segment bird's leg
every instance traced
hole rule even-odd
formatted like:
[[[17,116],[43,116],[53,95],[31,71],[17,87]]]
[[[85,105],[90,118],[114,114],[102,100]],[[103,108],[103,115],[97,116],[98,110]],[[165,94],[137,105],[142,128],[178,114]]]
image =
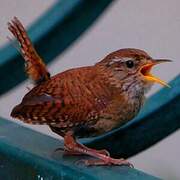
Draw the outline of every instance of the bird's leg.
[[[65,148],[66,149],[59,147],[61,148],[58,148],[54,151],[56,152],[60,150],[60,151],[64,151],[64,155],[66,156],[67,154],[67,156],[72,155],[86,155],[84,153],[72,150],[67,149]],[[94,149],[92,150],[101,154],[103,154],[109,156],[110,156],[109,152],[108,151],[104,149],[100,150],[94,150]],[[77,143],[80,147],[81,145],[84,146],[82,144]],[[88,148],[86,146],[83,147]]]
[[[92,149],[85,146],[81,144],[77,143],[73,135],[73,132],[67,132],[64,138],[64,142],[65,150],[71,152],[77,152],[83,154],[84,154],[97,158],[97,160],[80,160],[83,162],[87,165],[89,166],[100,165],[127,165],[132,167],[132,165],[127,161],[122,158],[120,159],[115,159],[110,157],[109,155],[101,153],[97,150]]]
[[[64,149],[64,155],[84,155],[85,153],[73,151],[71,150]],[[104,149],[100,150],[91,149],[93,151],[107,156],[111,156],[110,155],[108,151]],[[80,146],[85,149],[90,149],[85,146],[81,144],[77,143],[78,145],[79,146]]]
[[[64,138],[64,154],[67,155],[83,155],[87,154],[82,151],[88,151],[90,150],[96,153],[102,154],[103,155],[110,156],[109,152],[108,151],[104,149],[100,150],[91,149],[77,142],[76,141],[73,135],[73,132],[70,132],[66,133],[66,134]],[[77,149],[79,150],[76,150]]]

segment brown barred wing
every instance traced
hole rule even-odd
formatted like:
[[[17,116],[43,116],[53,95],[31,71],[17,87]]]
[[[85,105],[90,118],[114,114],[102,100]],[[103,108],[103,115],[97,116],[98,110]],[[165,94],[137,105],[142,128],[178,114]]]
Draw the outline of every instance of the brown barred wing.
[[[11,113],[11,117],[17,118],[27,123],[32,124],[49,124],[47,125],[59,124],[59,126],[65,126],[64,122],[65,123],[67,119],[74,115],[73,112],[70,112],[70,107],[68,111],[67,113],[67,106],[69,107],[67,103],[65,106],[65,100],[67,102],[69,101],[62,99],[64,98],[56,97],[52,97],[51,95],[47,94],[42,94],[42,95],[31,97],[33,98],[27,98],[29,99],[24,98],[25,100],[20,104],[14,107],[14,108]],[[65,116],[65,111],[67,115],[68,113],[68,118],[66,114]]]
[[[91,125],[97,122],[98,119],[103,110],[104,110],[108,107],[111,100],[111,92],[100,78],[92,69],[91,67],[86,67],[67,71],[57,75],[53,77],[49,80],[35,87],[27,94],[25,96],[20,104],[14,108],[11,114],[12,117],[17,118],[27,123],[36,124],[45,124],[56,127],[58,129],[67,129],[83,125]]]
[[[51,97],[53,96],[46,94],[42,94],[44,95],[35,96],[24,101],[20,104],[14,107],[14,108],[11,113],[11,117],[17,118],[27,123],[32,124],[39,124],[56,125],[63,128],[77,126],[86,122],[87,119],[91,120],[97,118],[97,113],[94,113],[97,111],[92,111],[93,107],[90,103],[85,103],[81,101],[81,103],[76,101],[71,101],[68,96],[63,98],[57,97]]]

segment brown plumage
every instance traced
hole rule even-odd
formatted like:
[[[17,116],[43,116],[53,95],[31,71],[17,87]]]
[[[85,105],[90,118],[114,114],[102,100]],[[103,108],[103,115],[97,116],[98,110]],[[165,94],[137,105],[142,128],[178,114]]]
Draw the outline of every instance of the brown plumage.
[[[133,118],[139,111],[144,101],[144,95],[146,90],[149,89],[153,81],[156,81],[163,84],[164,82],[152,76],[149,72],[152,66],[158,63],[168,61],[166,60],[154,60],[144,51],[136,49],[122,49],[112,53],[107,56],[101,61],[93,66],[76,68],[65,71],[54,76],[50,77],[43,62],[34,49],[22,25],[16,17],[8,25],[9,30],[13,33],[21,45],[20,49],[24,57],[26,62],[28,62],[28,67],[26,71],[29,75],[37,84],[30,92],[25,95],[21,103],[12,110],[11,116],[19,119],[27,123],[34,124],[46,124],[50,126],[53,131],[64,137],[65,141],[65,150],[73,154],[87,154],[98,158],[99,160],[84,161],[87,165],[92,165],[119,164],[125,164],[129,163],[122,159],[114,159],[109,156],[108,152],[104,150],[100,151],[90,149],[76,142],[73,136],[84,137],[89,137],[96,136],[109,131],[120,126]]]
[[[20,52],[24,58],[26,67],[25,68],[26,72],[31,79],[36,83],[38,83],[49,79],[50,77],[50,75],[46,68],[46,67],[39,55],[38,55],[31,42],[23,26],[19,20],[15,17],[14,18],[11,22],[8,23],[8,28],[17,39],[19,41],[20,47]]]

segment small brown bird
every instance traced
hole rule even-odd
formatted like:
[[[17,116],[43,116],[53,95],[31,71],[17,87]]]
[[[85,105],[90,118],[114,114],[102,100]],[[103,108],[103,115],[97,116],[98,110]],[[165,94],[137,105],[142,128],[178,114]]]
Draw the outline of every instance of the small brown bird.
[[[145,99],[145,93],[155,81],[163,85],[168,86],[165,82],[152,75],[150,71],[153,66],[160,63],[171,61],[166,59],[153,59],[144,51],[137,49],[121,49],[106,56],[104,59],[93,66],[83,67],[68,70],[51,77],[45,65],[40,57],[36,52],[24,28],[16,17],[8,24],[8,28],[17,39],[19,41],[20,51],[24,58],[26,63],[26,71],[29,76],[35,83],[35,87],[26,94],[20,104],[14,107],[11,113],[12,117],[17,118],[29,124],[46,124],[56,133],[64,137],[64,151],[69,154],[84,154],[97,158],[84,161],[86,165],[115,165],[130,164],[122,158],[118,159],[111,158],[108,151],[91,149],[77,142],[75,137],[91,137],[100,135],[119,127],[131,120],[137,115],[143,104]]]

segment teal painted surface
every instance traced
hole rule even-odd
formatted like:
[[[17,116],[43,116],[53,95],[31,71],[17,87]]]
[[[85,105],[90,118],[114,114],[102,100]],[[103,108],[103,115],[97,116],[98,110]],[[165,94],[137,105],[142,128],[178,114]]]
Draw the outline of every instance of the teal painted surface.
[[[42,57],[46,63],[51,61],[60,54],[78,38],[88,27],[94,23],[96,19],[97,19],[113,0],[98,0],[100,1],[92,0],[61,0],[56,2],[54,6],[34,23],[29,29],[28,32],[38,52]],[[0,85],[0,95],[6,92],[21,82],[26,79],[24,71],[24,63],[22,58],[18,52],[10,44],[0,50],[0,78]],[[23,18],[17,17],[21,20]]]
[[[82,164],[78,164],[76,163],[79,157],[65,157],[61,151],[55,152],[54,150],[59,147],[63,147],[62,141],[57,140],[26,128],[15,123],[5,120],[1,118],[0,121],[0,178],[8,180],[20,179],[24,179],[28,180],[37,179],[46,180],[63,179],[86,180],[84,179],[94,180],[92,179],[99,180],[117,180],[121,179],[126,180],[155,180],[159,178],[148,175],[135,169],[130,168],[125,166],[117,167],[119,166],[109,167],[87,167]],[[88,158],[84,156],[83,158]]]

